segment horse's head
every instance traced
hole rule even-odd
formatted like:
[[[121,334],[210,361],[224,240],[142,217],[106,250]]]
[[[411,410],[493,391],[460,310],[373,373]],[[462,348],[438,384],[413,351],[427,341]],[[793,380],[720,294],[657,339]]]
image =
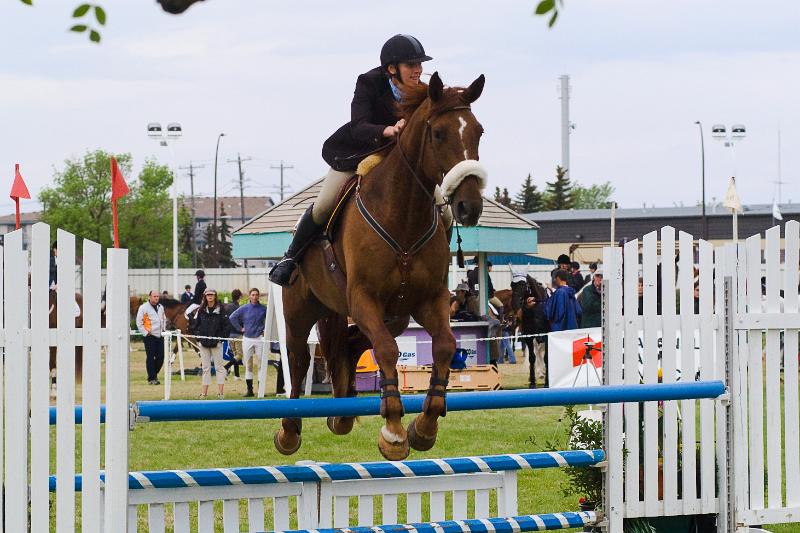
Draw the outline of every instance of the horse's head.
[[[441,186],[445,198],[451,206],[455,221],[466,226],[475,226],[481,214],[483,205],[482,190],[486,187],[487,172],[478,162],[478,149],[483,128],[472,113],[471,104],[480,97],[486,78],[481,74],[468,88],[454,87],[445,87],[438,73],[434,73],[427,88],[427,98],[409,118],[407,128],[421,136],[421,147],[416,153],[418,160],[417,169]],[[417,146],[402,146],[404,152],[413,153]]]

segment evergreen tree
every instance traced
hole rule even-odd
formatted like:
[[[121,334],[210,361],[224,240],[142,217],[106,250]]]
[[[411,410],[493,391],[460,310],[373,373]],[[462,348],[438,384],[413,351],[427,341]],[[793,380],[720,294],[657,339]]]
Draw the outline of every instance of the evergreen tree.
[[[499,186],[495,186],[494,200],[499,203],[502,203],[502,196],[501,191]]]
[[[566,176],[566,169],[560,166],[556,166],[556,179],[552,182],[546,182],[547,186],[543,197],[544,210],[549,211],[570,209],[574,207],[574,198],[572,192],[573,187],[570,178]]]
[[[203,266],[207,268],[214,268],[218,267],[219,261],[219,256],[218,252],[219,248],[217,244],[218,240],[217,236],[218,234],[217,227],[213,221],[207,225],[204,231],[204,243],[201,249],[201,261]]]
[[[231,268],[236,266],[236,264],[232,257],[232,245],[231,234],[224,208],[221,202],[220,205],[220,217],[221,221],[219,226],[219,230],[217,244],[218,249],[217,258],[219,268]]]
[[[542,193],[538,191],[536,185],[532,183],[532,175],[529,173],[522,186],[519,193],[515,197],[513,206],[515,210],[520,213],[534,213],[542,210]]]

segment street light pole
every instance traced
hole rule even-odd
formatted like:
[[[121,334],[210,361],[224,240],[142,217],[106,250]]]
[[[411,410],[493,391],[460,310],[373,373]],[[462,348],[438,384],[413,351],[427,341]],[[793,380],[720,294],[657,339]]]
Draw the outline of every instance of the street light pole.
[[[716,124],[712,126],[712,137],[724,143],[724,146],[730,148],[733,161],[733,174],[731,178],[731,190],[735,191],[735,181],[737,172],[736,163],[736,159],[734,147],[735,143],[744,139],[746,135],[746,129],[744,125],[740,124],[735,124],[730,127],[730,136],[726,127],[722,124]],[[733,239],[734,243],[738,242],[738,220],[737,222],[738,211],[741,207],[740,203],[737,196],[734,203],[737,205],[727,206],[732,209],[733,227]]]
[[[699,121],[694,122],[699,126],[699,130],[701,143],[701,169],[702,191],[702,232],[704,240],[708,240],[708,226],[706,214],[705,176],[705,165],[704,142],[702,123]]]
[[[178,298],[178,260],[179,256],[178,251],[178,209],[177,166],[171,142],[176,141],[182,137],[182,126],[177,123],[168,123],[166,135],[165,136],[160,123],[150,123],[148,126],[148,136],[155,140],[158,140],[161,146],[168,148],[170,155],[173,178],[173,189],[172,210],[173,214],[172,227],[173,280],[172,294],[173,298]]]
[[[215,153],[214,172],[214,179],[213,220],[213,226],[215,233],[217,226],[217,180],[218,162],[218,158],[219,144],[222,137],[225,136],[225,133],[220,133],[217,140]]]

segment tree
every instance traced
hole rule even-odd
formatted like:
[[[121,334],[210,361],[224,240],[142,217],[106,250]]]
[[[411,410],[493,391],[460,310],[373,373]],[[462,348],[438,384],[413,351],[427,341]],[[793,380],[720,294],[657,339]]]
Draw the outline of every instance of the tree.
[[[585,187],[577,183],[573,188],[572,194],[574,202],[573,208],[577,209],[610,209],[612,202],[611,198],[615,190],[609,181],[602,184]]]
[[[224,206],[221,201],[220,206],[220,216],[221,222],[219,228],[218,239],[217,244],[219,252],[218,253],[218,268],[231,268],[236,266],[236,264],[232,257],[232,249],[231,234],[224,208]]]
[[[508,208],[512,208],[512,201],[509,195],[507,188],[503,188],[502,194],[499,187],[496,187],[494,198],[495,201]]]
[[[80,239],[88,238],[106,247],[113,246],[113,232],[111,208],[111,181],[110,160],[112,155],[102,150],[85,153],[82,159],[65,160],[65,168],[55,173],[52,187],[43,188],[38,197],[43,207],[42,220],[51,225],[54,237],[56,227],[73,233]],[[171,204],[168,193],[173,177],[169,168],[152,160],[147,160],[136,182],[129,183],[130,194],[118,201],[120,244],[129,249],[129,265],[135,269],[156,266],[156,256],[171,257],[172,240]],[[131,154],[119,154],[116,158],[124,175],[131,175]],[[179,218],[179,226],[189,223],[188,217]]]
[[[532,175],[529,173],[522,186],[519,193],[515,196],[513,206],[515,210],[520,213],[534,213],[542,210],[542,193],[538,191],[536,185],[532,183]]]
[[[574,205],[574,199],[572,193],[572,184],[570,179],[566,174],[566,169],[560,166],[556,166],[556,179],[552,182],[546,182],[547,186],[543,198],[544,210],[549,211],[571,209]]]
[[[217,231],[216,225],[213,221],[207,225],[204,231],[204,243],[200,250],[201,254],[200,256],[203,267],[210,268],[214,268],[218,265],[219,259],[218,260]]]
[[[236,265],[232,258],[232,247],[230,237],[230,228],[228,224],[223,205],[221,203],[220,218],[216,224],[213,222],[208,225],[205,230],[205,243],[202,247],[201,254],[203,266],[209,268],[226,268],[235,267]]]

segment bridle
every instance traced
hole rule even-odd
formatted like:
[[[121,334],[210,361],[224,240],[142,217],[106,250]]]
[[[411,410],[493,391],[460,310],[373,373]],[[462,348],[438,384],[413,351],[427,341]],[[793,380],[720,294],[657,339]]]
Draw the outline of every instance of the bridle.
[[[403,248],[377,220],[370,212],[364,203],[360,193],[362,176],[359,176],[355,194],[357,207],[362,216],[368,224],[387,244],[395,253],[401,274],[401,283],[398,299],[404,299],[404,293],[409,280],[412,259],[434,236],[438,227],[440,213],[433,192],[429,190],[418,173],[423,161],[425,148],[428,142],[432,143],[431,121],[436,118],[446,113],[459,110],[470,110],[471,108],[467,103],[443,109],[429,116],[425,122],[425,129],[421,138],[421,144],[416,166],[412,165],[403,149],[400,137],[402,133],[398,134],[396,145],[403,161],[419,186],[428,197],[431,203],[431,223],[425,232],[408,248]],[[458,240],[460,250],[461,237],[459,233]]]

